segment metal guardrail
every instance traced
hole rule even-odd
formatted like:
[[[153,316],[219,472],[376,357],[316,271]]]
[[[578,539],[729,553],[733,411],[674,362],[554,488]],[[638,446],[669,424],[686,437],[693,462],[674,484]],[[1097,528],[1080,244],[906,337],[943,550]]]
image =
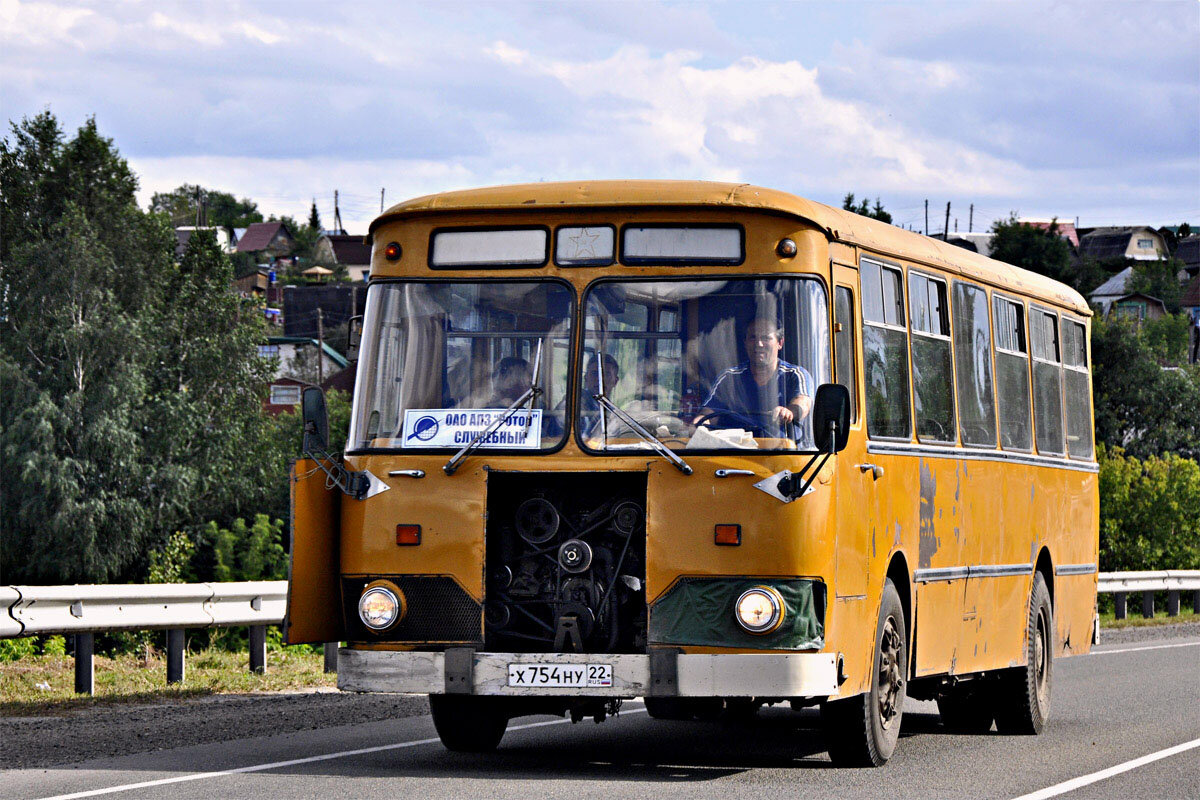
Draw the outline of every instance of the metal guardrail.
[[[250,670],[260,672],[265,670],[265,626],[282,624],[286,608],[287,581],[217,583],[41,586],[0,586],[0,639],[46,634],[74,634],[77,692],[91,694],[94,690],[92,649],[94,634],[119,630],[167,629],[167,683],[184,680],[184,630],[190,628],[250,626]],[[1115,594],[1116,619],[1125,619],[1127,594],[1142,593],[1144,617],[1153,617],[1155,592],[1168,592],[1167,614],[1177,616],[1181,591],[1192,591],[1194,611],[1200,615],[1200,570],[1169,570],[1161,571],[1099,573],[1096,591]],[[328,673],[336,669],[336,643],[325,644],[325,668]]]

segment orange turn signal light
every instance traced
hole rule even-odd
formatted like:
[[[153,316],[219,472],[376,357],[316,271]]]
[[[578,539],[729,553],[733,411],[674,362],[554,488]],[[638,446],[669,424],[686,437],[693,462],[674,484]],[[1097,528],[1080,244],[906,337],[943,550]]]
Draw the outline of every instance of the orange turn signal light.
[[[396,527],[396,544],[400,546],[410,546],[419,545],[421,540],[421,525],[399,524]]]
[[[402,251],[399,243],[395,242],[389,242],[384,249],[384,257],[389,261],[396,261],[400,259]]]
[[[714,541],[716,545],[731,546],[737,546],[741,544],[741,527],[737,524],[716,524],[714,531]]]

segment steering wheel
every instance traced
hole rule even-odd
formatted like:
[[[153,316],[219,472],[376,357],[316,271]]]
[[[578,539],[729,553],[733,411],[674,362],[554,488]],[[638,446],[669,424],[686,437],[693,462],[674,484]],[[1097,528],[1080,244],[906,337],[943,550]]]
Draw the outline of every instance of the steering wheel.
[[[774,419],[774,412],[737,412],[723,409],[710,412],[698,419],[694,423],[697,427],[714,418],[722,417],[729,421],[741,423],[741,427],[760,432],[763,436],[767,435],[766,423]],[[762,417],[764,422],[758,422],[751,417]]]

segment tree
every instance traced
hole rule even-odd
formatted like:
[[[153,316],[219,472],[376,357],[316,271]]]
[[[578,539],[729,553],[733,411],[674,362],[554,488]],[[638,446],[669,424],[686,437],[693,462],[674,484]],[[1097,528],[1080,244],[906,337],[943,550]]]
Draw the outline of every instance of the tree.
[[[866,197],[860,203],[856,204],[854,193],[849,193],[844,197],[843,204],[843,209],[890,224],[892,221],[892,216],[883,207],[879,198],[876,198],[873,208],[869,205],[869,201]]]
[[[1057,221],[1053,220],[1048,228],[1042,228],[1018,221],[1014,215],[1005,220],[996,220],[991,229],[992,236],[990,257],[1052,278],[1074,287],[1076,276],[1071,267],[1071,252],[1069,243],[1059,235]]]
[[[184,184],[169,192],[153,194],[150,204],[150,212],[168,215],[173,226],[195,226],[199,207],[202,202],[206,208],[206,225],[225,228],[231,234],[234,228],[245,227],[252,223],[263,221],[263,217],[257,208],[257,204],[248,198],[237,199],[234,195],[221,191],[206,189],[198,185]]]
[[[319,232],[322,228],[318,210],[314,200],[311,205],[308,226],[311,229]]]
[[[1168,312],[1174,314],[1180,311],[1184,288],[1177,276],[1184,266],[1182,262],[1172,258],[1153,261],[1137,261],[1132,263],[1133,272],[1127,284],[1127,291],[1132,292],[1140,292],[1162,300]]]

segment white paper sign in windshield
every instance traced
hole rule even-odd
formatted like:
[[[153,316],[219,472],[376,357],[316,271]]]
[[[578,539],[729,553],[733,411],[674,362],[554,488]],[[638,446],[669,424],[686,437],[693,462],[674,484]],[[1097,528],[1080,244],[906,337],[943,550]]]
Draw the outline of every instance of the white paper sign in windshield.
[[[548,230],[540,228],[530,229],[448,231],[434,232],[429,264],[435,268],[448,268],[478,266],[540,266],[546,262],[548,247]]]
[[[505,413],[505,409],[409,409],[405,411],[401,445],[405,448],[432,448],[447,447],[460,448],[468,444]],[[542,409],[524,410],[513,411],[508,419],[478,445],[482,448],[521,449],[535,449],[541,446]]]
[[[741,228],[727,227],[644,227],[628,226],[623,229],[622,246],[622,256],[628,263],[705,263],[738,264],[743,260],[742,233]]]

